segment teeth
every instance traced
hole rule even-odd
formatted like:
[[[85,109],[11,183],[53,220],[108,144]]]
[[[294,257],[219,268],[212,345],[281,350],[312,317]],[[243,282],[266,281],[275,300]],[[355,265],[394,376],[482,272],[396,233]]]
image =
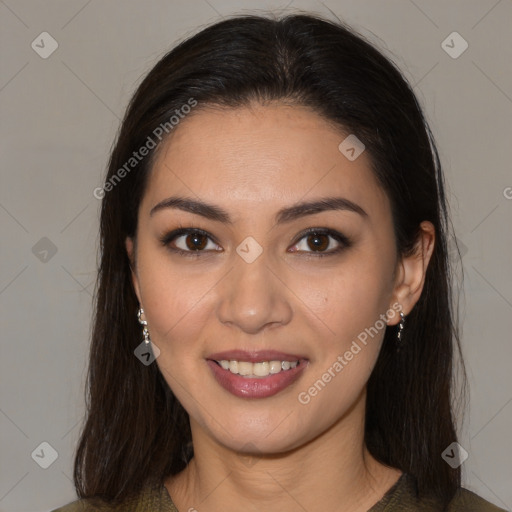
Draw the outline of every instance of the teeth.
[[[253,363],[252,366],[252,371],[254,375],[259,376],[265,376],[269,375],[270,371],[270,363],[268,362],[261,362],[259,363]]]
[[[252,374],[252,368],[253,364],[249,362],[238,362],[238,372],[234,372],[231,367],[232,363],[235,362],[236,364],[236,361],[231,361],[230,364],[230,371],[232,371],[232,373],[237,373],[240,375],[248,375]]]
[[[298,365],[299,361],[280,361],[276,360],[253,363],[244,361],[230,360],[220,360],[222,361],[217,361],[223,369],[228,370],[232,373],[248,377],[265,377],[270,374],[274,374],[294,368]]]
[[[270,368],[269,370],[270,374],[274,374],[278,373],[282,370],[282,366],[281,361],[270,361]]]

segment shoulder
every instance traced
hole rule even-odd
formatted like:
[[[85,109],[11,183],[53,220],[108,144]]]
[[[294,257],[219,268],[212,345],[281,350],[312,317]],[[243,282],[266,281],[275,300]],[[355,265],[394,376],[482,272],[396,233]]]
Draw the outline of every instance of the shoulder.
[[[86,500],[78,500],[57,509],[55,509],[49,512],[79,512],[90,510],[94,510],[91,506],[86,504]]]
[[[61,507],[53,510],[50,512],[124,512],[135,512],[142,509],[136,507],[138,502],[132,501],[118,505],[101,504],[87,499],[79,499]]]
[[[52,510],[51,512],[86,512],[98,510],[102,510],[97,508],[87,500],[80,499],[72,502],[68,504],[57,509]]]
[[[369,512],[438,512],[442,511],[447,512],[505,512],[507,511],[487,501],[470,490],[463,488],[459,488],[450,502],[447,507],[443,507],[441,503],[435,498],[431,496],[419,498],[418,494],[417,483],[415,477],[410,474],[405,473],[386,494]]]
[[[138,494],[120,504],[110,504],[96,500],[90,499],[79,499],[50,512],[145,512],[149,511],[154,512],[177,512],[164,486],[160,483],[148,483]]]
[[[464,488],[462,488],[457,491],[448,508],[448,512],[456,512],[460,511],[469,512],[506,512],[506,510],[495,505],[469,490]]]

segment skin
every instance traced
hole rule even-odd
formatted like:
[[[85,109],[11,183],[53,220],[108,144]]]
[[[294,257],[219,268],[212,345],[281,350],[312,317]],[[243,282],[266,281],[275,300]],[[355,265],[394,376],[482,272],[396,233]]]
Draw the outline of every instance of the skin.
[[[337,149],[345,135],[308,108],[272,104],[264,106],[255,104],[248,108],[198,110],[181,122],[155,161],[139,211],[136,252],[131,238],[125,244],[132,263],[134,287],[146,317],[152,341],[162,351],[156,361],[172,391],[189,413],[195,456],[183,472],[166,480],[165,485],[179,510],[238,511],[368,511],[398,479],[402,471],[379,464],[365,448],[363,434],[367,382],[376,361],[383,338],[384,328],[307,404],[299,403],[298,394],[307,391],[350,346],[356,337],[398,302],[406,316],[420,297],[435,238],[433,224],[423,221],[415,255],[400,260],[397,256],[389,200],[373,176],[367,151],[351,162]],[[218,384],[205,360],[210,353],[237,348],[248,350],[272,349],[307,355],[309,362],[298,381],[276,395],[261,400],[235,397]],[[367,218],[351,211],[323,211],[277,226],[273,215],[282,207],[327,196],[341,196],[364,208]],[[174,254],[159,241],[162,236],[181,226],[206,230],[213,238],[197,259]],[[227,225],[176,209],[162,209],[150,216],[151,208],[171,195],[181,195],[215,204],[229,212],[234,224]],[[315,257],[315,244],[297,236],[308,227],[336,229],[353,242],[337,255]],[[254,238],[264,251],[253,263],[246,263],[235,250],[248,235]],[[340,246],[337,240],[327,237],[324,253]],[[186,249],[186,234],[170,243]],[[387,324],[398,324],[398,313]]]

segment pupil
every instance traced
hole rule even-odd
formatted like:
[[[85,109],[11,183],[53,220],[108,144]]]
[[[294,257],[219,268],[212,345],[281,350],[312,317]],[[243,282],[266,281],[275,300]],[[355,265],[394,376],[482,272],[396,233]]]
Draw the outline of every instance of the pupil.
[[[309,239],[310,239],[314,240],[313,244],[316,249],[318,249],[325,250],[328,246],[328,240],[325,244],[325,239],[327,239],[327,236],[323,234],[318,234],[320,235],[310,235]],[[324,236],[324,243],[318,241]]]
[[[186,239],[187,243],[187,247],[192,250],[199,250],[204,248],[206,244],[205,241],[205,236],[201,234],[192,234],[194,235],[189,235]],[[201,245],[200,239],[203,238],[203,242]],[[191,238],[194,242],[188,243]]]

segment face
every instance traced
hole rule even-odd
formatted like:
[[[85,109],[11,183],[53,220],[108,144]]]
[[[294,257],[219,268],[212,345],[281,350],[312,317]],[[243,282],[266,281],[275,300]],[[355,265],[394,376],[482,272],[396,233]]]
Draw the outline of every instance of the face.
[[[390,307],[397,323],[395,274],[397,258],[389,200],[373,176],[366,151],[352,161],[337,148],[346,136],[312,111],[301,107],[274,105],[247,108],[197,111],[180,124],[155,161],[139,211],[134,285],[147,319],[151,339],[161,352],[156,361],[169,386],[189,414],[193,431],[223,446],[240,451],[248,443],[272,454],[298,447],[341,423],[363,394],[380,349],[386,324],[382,319]],[[288,209],[306,202],[313,202],[338,198],[337,207]],[[207,204],[213,209],[191,208],[167,201],[175,196]],[[129,255],[133,249],[132,240],[126,240]]]

